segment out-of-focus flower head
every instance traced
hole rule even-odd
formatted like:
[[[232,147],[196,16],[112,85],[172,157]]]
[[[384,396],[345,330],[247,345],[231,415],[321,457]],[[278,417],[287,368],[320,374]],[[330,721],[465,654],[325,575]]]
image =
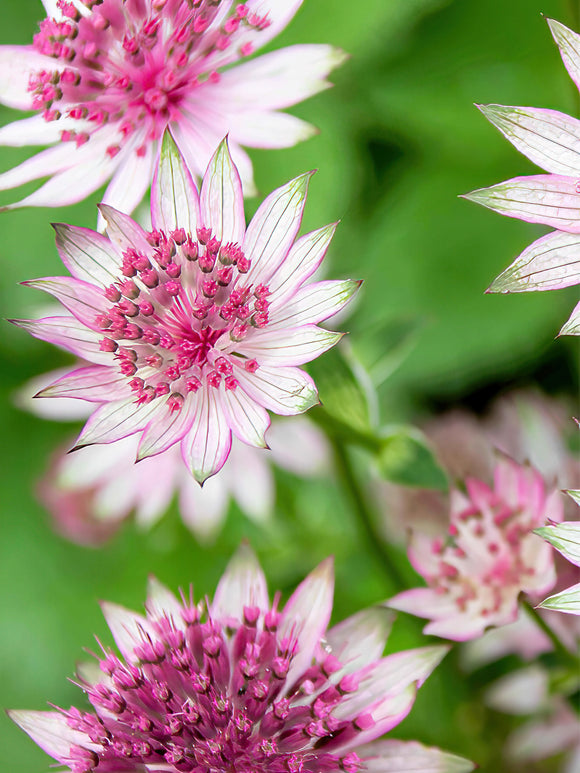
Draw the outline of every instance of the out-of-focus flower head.
[[[573,522],[553,523],[536,529],[536,533],[548,542],[576,567],[580,567],[580,521]],[[550,609],[575,615],[580,615],[580,581],[578,583],[544,600],[539,606],[546,609]],[[571,491],[567,493],[580,505],[580,491]]]
[[[569,702],[561,695],[550,694],[550,674],[538,663],[518,671],[510,673],[493,683],[486,691],[484,699],[487,704],[498,711],[517,716],[528,716],[533,717],[513,731],[508,737],[504,752],[507,761],[511,764],[531,764],[558,754],[567,753],[563,769],[564,773],[576,773],[580,764],[580,735],[577,715]]]
[[[133,513],[139,528],[150,528],[165,514],[173,498],[177,493],[181,517],[190,530],[202,541],[212,541],[222,526],[232,499],[249,518],[259,523],[265,523],[274,511],[275,487],[272,463],[303,476],[311,476],[324,472],[329,462],[328,449],[323,434],[304,417],[275,420],[268,433],[269,450],[249,447],[234,439],[230,454],[219,476],[209,479],[202,489],[193,479],[184,465],[177,446],[135,465],[138,437],[132,436],[105,446],[99,445],[89,446],[72,454],[58,453],[38,486],[38,498],[50,512],[55,529],[67,538],[84,545],[97,546],[107,541]]]
[[[333,596],[332,561],[326,560],[305,579],[280,611],[280,594],[269,600],[265,578],[250,549],[242,546],[219,582],[213,601],[195,603],[191,592],[179,600],[155,579],[150,582],[145,617],[110,603],[102,606],[121,656],[105,649],[96,669],[81,668],[78,678],[92,705],[92,710],[14,711],[10,715],[48,754],[75,773],[105,770],[141,771],[145,769],[203,773],[219,770],[243,773],[288,773],[329,771],[390,770],[396,759],[404,758],[415,771],[420,759],[426,768],[459,773],[473,769],[468,761],[411,743],[374,741],[395,726],[410,712],[418,689],[445,654],[447,647],[426,647],[381,657],[392,620],[385,608],[366,609],[327,631]]]
[[[249,0],[244,3],[222,0],[42,0],[47,13],[31,46],[0,46],[0,102],[17,109],[38,111],[37,115],[10,124],[0,130],[0,145],[54,145],[0,176],[0,191],[45,177],[51,178],[39,190],[9,208],[21,206],[56,206],[77,202],[111,179],[103,201],[129,213],[139,204],[150,184],[152,166],[162,134],[169,125],[195,175],[202,175],[219,141],[229,131],[234,159],[241,171],[246,192],[253,192],[252,165],[242,146],[273,148],[289,147],[314,134],[312,125],[280,111],[330,86],[325,77],[344,60],[344,53],[328,45],[295,45],[240,64],[247,57],[273,39],[292,20],[303,0]]]
[[[314,359],[336,343],[342,335],[317,326],[346,305],[361,283],[349,280],[306,283],[323,259],[335,229],[333,224],[296,239],[301,222],[310,174],[300,176],[267,197],[246,229],[240,178],[225,141],[218,147],[205,174],[200,195],[172,138],[166,133],[152,191],[152,231],[146,232],[129,217],[108,206],[100,206],[107,223],[107,235],[71,226],[56,226],[58,251],[73,277],[51,277],[26,283],[53,295],[71,315],[16,322],[37,337],[57,345],[93,363],[62,378],[40,393],[46,397],[79,398],[98,405],[76,442],[78,448],[97,443],[111,443],[139,432],[138,460],[159,454],[179,442],[185,464],[200,483],[221,469],[229,453],[233,435],[250,446],[266,447],[265,433],[271,423],[267,409],[286,416],[304,412],[319,400],[313,380],[297,366]]]
[[[495,105],[478,106],[484,114],[516,148],[549,174],[517,177],[496,185],[466,194],[467,198],[505,215],[534,223],[545,224],[557,230],[535,241],[491,284],[489,292],[519,292],[557,289],[579,284],[580,278],[580,120],[554,110]],[[547,20],[566,67],[575,84],[580,87],[580,36],[557,21]],[[561,330],[560,334],[580,335],[580,303]]]
[[[455,490],[451,496],[450,524],[447,537],[429,538],[421,534],[413,534],[408,556],[414,567],[426,580],[428,587],[402,592],[389,601],[390,606],[432,620],[424,629],[425,633],[463,641],[481,636],[488,627],[501,625],[515,621],[518,614],[518,597],[521,592],[530,594],[534,599],[549,591],[555,583],[556,577],[551,551],[532,531],[549,518],[559,522],[562,517],[562,499],[559,491],[547,492],[542,476],[529,466],[522,467],[506,457],[496,464],[493,487],[471,477],[466,480],[466,495]]]

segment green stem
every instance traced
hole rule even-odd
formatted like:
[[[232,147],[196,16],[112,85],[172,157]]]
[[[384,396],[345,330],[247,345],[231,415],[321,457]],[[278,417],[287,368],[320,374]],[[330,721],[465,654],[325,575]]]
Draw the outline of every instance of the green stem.
[[[331,438],[339,478],[352,503],[364,532],[368,543],[387,578],[396,591],[402,590],[408,587],[405,578],[398,568],[396,558],[377,531],[375,518],[364,491],[359,483],[347,450],[342,442],[336,438]]]
[[[521,605],[538,626],[546,635],[552,643],[555,651],[567,664],[573,666],[576,670],[580,665],[580,659],[567,649],[558,636],[545,620],[539,612],[526,598],[521,600]]]

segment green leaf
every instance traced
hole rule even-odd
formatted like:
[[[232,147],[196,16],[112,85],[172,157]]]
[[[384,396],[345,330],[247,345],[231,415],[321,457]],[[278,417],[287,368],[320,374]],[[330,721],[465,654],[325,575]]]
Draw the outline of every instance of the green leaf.
[[[377,458],[379,471],[383,477],[395,483],[412,486],[442,490],[448,490],[448,479],[436,460],[424,437],[416,428],[408,426],[386,427],[382,433],[381,448]]]

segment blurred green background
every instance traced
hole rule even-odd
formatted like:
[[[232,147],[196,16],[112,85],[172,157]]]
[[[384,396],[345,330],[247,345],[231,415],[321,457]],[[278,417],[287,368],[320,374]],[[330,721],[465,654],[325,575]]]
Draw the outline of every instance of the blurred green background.
[[[414,348],[379,392],[383,421],[417,421],[430,412],[458,403],[480,410],[493,395],[512,386],[537,383],[551,393],[576,393],[575,340],[553,339],[575,302],[574,291],[506,297],[482,295],[489,283],[542,229],[496,215],[457,198],[460,193],[534,170],[474,109],[473,102],[536,105],[578,113],[578,94],[565,71],[541,13],[571,25],[578,24],[576,5],[561,0],[328,0],[305,0],[304,6],[274,47],[300,42],[330,42],[350,52],[352,58],[332,77],[337,86],[292,110],[320,127],[320,136],[288,151],[252,151],[260,196],[306,169],[316,168],[303,227],[309,229],[342,219],[328,261],[328,275],[363,278],[366,282],[348,325],[351,343],[371,362],[393,346],[394,330],[418,327]],[[94,632],[108,641],[96,600],[103,598],[140,608],[147,575],[152,572],[174,588],[194,582],[198,596],[212,592],[231,552],[243,536],[249,536],[263,562],[272,588],[288,589],[329,552],[337,557],[336,619],[388,596],[392,589],[374,561],[349,506],[332,480],[302,481],[278,472],[277,517],[265,531],[256,529],[233,507],[217,544],[201,548],[181,524],[175,511],[149,534],[138,533],[130,524],[103,550],[72,546],[52,532],[48,517],[34,497],[34,485],[54,447],[70,438],[72,428],[32,417],[13,407],[13,392],[27,379],[66,362],[65,356],[4,323],[0,343],[3,377],[0,404],[3,438],[0,556],[0,704],[4,707],[41,709],[48,700],[63,706],[81,699],[77,689],[66,680],[85,647],[92,648]],[[412,715],[393,735],[435,744],[470,757],[485,770],[501,769],[500,745],[510,726],[503,717],[483,711],[477,690],[459,677],[452,658],[423,688]],[[62,210],[28,210],[3,214],[0,220],[1,301],[3,317],[32,316],[43,298],[16,283],[29,278],[61,273],[49,221],[94,225],[97,194],[84,203]],[[35,31],[42,9],[38,0],[3,0],[0,43],[27,43]],[[50,760],[5,717],[0,715],[1,748],[11,751],[11,766],[20,773],[45,770]],[[422,643],[413,621],[399,620],[394,645]],[[0,149],[0,171],[29,155],[26,150]],[[2,124],[18,116],[7,109],[0,110]],[[13,200],[11,192],[1,194],[0,204]],[[247,202],[250,215],[259,199]]]

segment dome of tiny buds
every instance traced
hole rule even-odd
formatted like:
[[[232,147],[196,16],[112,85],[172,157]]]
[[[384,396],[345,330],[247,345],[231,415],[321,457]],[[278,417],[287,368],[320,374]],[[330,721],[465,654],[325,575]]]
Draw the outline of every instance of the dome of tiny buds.
[[[327,631],[332,605],[333,581],[332,561],[326,560],[301,583],[282,610],[278,593],[270,605],[263,574],[249,548],[242,545],[219,584],[213,602],[195,603],[191,592],[180,600],[152,579],[144,617],[109,603],[102,607],[122,657],[105,648],[98,658],[98,670],[81,669],[77,680],[92,705],[92,710],[60,709],[53,712],[10,712],[13,719],[71,772],[160,770],[189,773],[321,773],[340,770],[353,773],[365,768],[364,756],[373,757],[372,741],[398,723],[410,711],[416,691],[447,651],[446,647],[427,647],[381,658],[390,625],[390,613],[382,607],[363,611]]]
[[[118,369],[126,377],[138,404],[147,403],[161,396],[171,395],[166,404],[170,412],[181,411],[186,393],[198,391],[203,383],[217,389],[223,381],[226,390],[235,390],[239,384],[234,374],[234,363],[251,372],[257,368],[257,362],[222,350],[244,340],[250,328],[264,328],[268,325],[269,289],[264,284],[252,285],[244,280],[252,264],[238,244],[223,244],[206,228],[200,228],[194,236],[181,230],[169,234],[155,230],[146,235],[152,249],[146,253],[130,248],[123,253],[119,279],[104,290],[104,296],[110,303],[105,312],[95,316],[95,325],[105,333],[99,344],[102,351],[114,353]]]

